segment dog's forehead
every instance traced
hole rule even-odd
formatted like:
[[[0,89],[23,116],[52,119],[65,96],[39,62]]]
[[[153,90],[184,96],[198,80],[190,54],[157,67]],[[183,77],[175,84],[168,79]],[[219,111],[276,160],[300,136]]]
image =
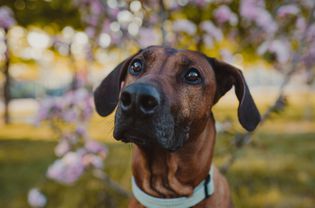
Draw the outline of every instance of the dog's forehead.
[[[159,58],[163,58],[171,56],[177,53],[178,51],[177,49],[165,47],[159,46],[151,46],[142,50],[142,56],[145,58],[153,58],[158,56]]]
[[[173,48],[158,46],[150,46],[149,48],[143,49],[141,55],[147,60],[163,63],[169,61],[174,64],[177,64],[183,66],[188,65],[192,65],[201,66],[199,67],[203,69],[206,68],[211,67],[205,56],[201,53],[195,51],[185,50],[178,50]]]

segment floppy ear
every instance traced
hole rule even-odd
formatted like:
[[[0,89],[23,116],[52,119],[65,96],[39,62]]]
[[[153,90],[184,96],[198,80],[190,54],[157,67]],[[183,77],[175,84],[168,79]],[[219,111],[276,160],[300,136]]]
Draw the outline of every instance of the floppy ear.
[[[239,101],[238,114],[239,121],[244,128],[249,131],[253,131],[261,120],[260,114],[252,97],[246,82],[242,73],[239,69],[231,65],[213,58],[208,58],[208,60],[215,72],[217,88],[216,93],[214,100],[215,104],[225,93],[231,89],[234,84],[235,88],[235,93]]]
[[[117,66],[115,68],[101,83],[96,89],[94,92],[94,101],[97,113],[102,116],[106,116],[113,112],[118,102],[121,84],[121,83],[125,77],[128,66],[133,57],[139,53],[140,51],[138,53],[128,58],[122,62]]]

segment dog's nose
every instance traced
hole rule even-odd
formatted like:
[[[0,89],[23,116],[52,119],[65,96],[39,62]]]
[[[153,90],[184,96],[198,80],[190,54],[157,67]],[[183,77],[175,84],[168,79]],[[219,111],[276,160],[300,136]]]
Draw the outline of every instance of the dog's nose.
[[[136,83],[128,86],[122,91],[120,99],[120,106],[123,112],[128,113],[135,112],[133,113],[138,113],[138,112],[144,115],[151,115],[155,113],[158,108],[160,104],[160,94],[157,89],[153,86],[148,84],[140,83]]]

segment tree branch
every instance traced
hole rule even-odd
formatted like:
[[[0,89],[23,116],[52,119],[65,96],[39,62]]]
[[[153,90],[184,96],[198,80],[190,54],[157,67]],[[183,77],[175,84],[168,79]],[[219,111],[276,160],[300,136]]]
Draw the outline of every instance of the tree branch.
[[[164,26],[165,22],[168,18],[168,16],[169,16],[167,11],[165,7],[164,1],[163,0],[159,0],[159,6],[160,4],[159,8],[160,24],[160,29],[162,37],[162,41],[161,45],[167,45],[167,39],[166,37],[167,33]]]
[[[311,10],[305,30],[301,39],[301,43],[298,49],[294,54],[291,63],[289,64],[290,68],[285,75],[283,80],[280,86],[278,95],[273,104],[266,111],[262,116],[261,122],[254,132],[247,132],[240,135],[235,136],[234,143],[237,148],[234,152],[231,153],[230,157],[225,164],[220,167],[221,172],[225,174],[237,159],[237,151],[247,144],[251,142],[251,139],[253,135],[257,130],[270,116],[273,113],[279,110],[283,109],[286,103],[286,98],[284,92],[286,87],[289,83],[291,79],[293,74],[299,69],[298,65],[300,62],[302,57],[303,51],[307,44],[306,39],[307,34],[314,20],[315,4],[314,4]]]

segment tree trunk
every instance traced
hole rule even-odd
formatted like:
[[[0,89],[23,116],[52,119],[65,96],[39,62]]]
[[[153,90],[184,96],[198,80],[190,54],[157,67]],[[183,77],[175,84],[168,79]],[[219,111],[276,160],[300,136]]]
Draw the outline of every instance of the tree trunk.
[[[9,124],[10,122],[9,101],[10,103],[11,97],[10,90],[10,86],[11,80],[9,70],[10,64],[10,60],[9,47],[7,37],[8,31],[6,28],[5,33],[5,37],[4,42],[6,46],[5,56],[4,73],[4,79],[5,77],[4,85],[4,89],[3,87],[4,93],[3,92],[4,98],[4,120],[5,124]]]
[[[167,38],[167,33],[165,29],[165,23],[168,18],[168,12],[165,7],[164,2],[163,0],[159,0],[160,7],[159,8],[160,23],[160,29],[162,38],[161,45],[166,46],[168,45]]]

